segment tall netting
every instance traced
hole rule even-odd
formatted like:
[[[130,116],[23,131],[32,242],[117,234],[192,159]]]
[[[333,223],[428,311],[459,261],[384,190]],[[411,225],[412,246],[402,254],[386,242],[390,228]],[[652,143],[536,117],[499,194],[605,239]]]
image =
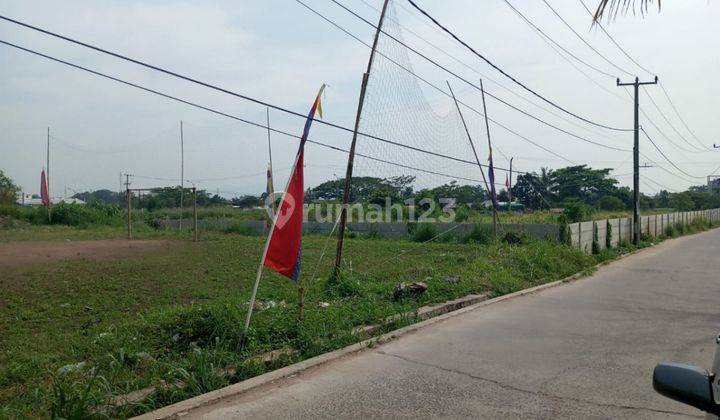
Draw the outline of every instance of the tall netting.
[[[359,131],[365,134],[358,137],[354,176],[359,178],[365,176],[383,178],[414,176],[413,188],[417,189],[431,188],[454,181],[460,184],[482,184],[480,170],[474,162],[474,157],[460,118],[452,98],[447,95],[448,89],[443,79],[431,81],[443,91],[439,91],[416,76],[410,50],[393,39],[403,40],[403,35],[394,4],[390,1],[383,27],[384,34],[380,34],[376,53],[368,83]],[[484,134],[474,120],[465,116],[476,137]],[[376,139],[371,136],[389,140],[399,144],[393,144]],[[483,159],[487,157],[487,152],[481,152]]]
[[[451,242],[446,239],[452,235],[454,241],[468,233],[471,225],[465,224],[458,230],[458,222],[477,222],[478,215],[487,214],[487,190],[461,118],[446,82],[447,74],[419,59],[405,46],[402,25],[392,0],[388,7],[367,86],[357,141],[348,224],[349,235],[401,239],[398,242],[351,240],[346,241],[342,264],[345,269],[356,272],[372,272],[373,268],[363,265],[363,258],[381,251],[394,276],[404,278],[420,268],[407,266],[411,260],[406,253],[434,253],[425,246],[430,242]],[[485,124],[481,114],[465,109],[460,106],[482,163],[486,165],[488,154]],[[450,79],[454,91],[458,96],[468,93],[468,87]],[[370,217],[379,205],[383,209],[380,216]],[[476,220],[467,220],[471,212]],[[381,249],[389,245],[397,249]]]

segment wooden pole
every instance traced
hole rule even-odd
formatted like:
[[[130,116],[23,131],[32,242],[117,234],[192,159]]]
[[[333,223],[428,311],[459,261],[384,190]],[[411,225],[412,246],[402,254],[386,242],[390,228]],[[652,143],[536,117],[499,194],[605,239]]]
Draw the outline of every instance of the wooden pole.
[[[269,169],[268,167],[269,174],[267,182],[268,182],[268,193],[270,202],[270,206],[272,210],[273,216],[277,211],[274,190],[274,179],[272,159],[271,137],[270,120],[269,111],[269,107],[266,108],[267,132],[268,147],[269,159]]]
[[[458,112],[472,150],[481,173],[482,178],[485,185],[486,190],[491,201],[492,201],[491,191],[488,184],[485,174],[474,144],[471,137],[470,133],[465,120],[453,91],[450,84],[446,81],[452,97],[456,106]]]
[[[490,156],[492,156],[492,150],[491,137],[489,127],[489,120],[488,120],[486,104],[484,89],[482,79],[480,79],[480,84],[482,101],[483,105],[483,110],[486,128]],[[494,239],[497,240],[497,224],[498,220],[497,209],[495,205],[495,201],[491,197],[491,202],[493,210],[493,231]],[[494,184],[490,186],[494,189]]]
[[[130,240],[132,239],[131,222],[131,191],[128,187],[126,190],[127,206],[127,239]]]
[[[52,221],[52,203],[51,198],[50,175],[50,126],[47,129],[47,148],[46,153],[47,151],[46,160],[46,186],[48,198],[48,204],[47,208],[48,216],[48,222],[51,223]]]
[[[337,247],[334,271],[333,275],[338,275],[341,267],[344,238],[344,234],[347,216],[347,209],[349,201],[355,153],[357,138],[367,86],[377,46],[380,33],[381,32],[389,0],[384,0],[371,51],[366,71],[363,75],[358,106],[356,114],[352,140],[350,148],[343,192],[343,199],[339,223]]]
[[[508,200],[508,212],[512,211],[511,210],[512,196],[511,190],[512,184],[512,166],[514,157],[510,157],[509,168],[509,173],[507,190]]]
[[[298,298],[297,317],[297,321],[299,322],[303,320],[304,310],[304,295],[305,291],[304,287],[298,287]]]
[[[181,160],[181,165],[180,200],[180,210],[179,231],[182,231],[183,213],[184,184],[184,144],[183,127],[183,123],[181,119],[180,124],[180,138]]]
[[[197,191],[195,186],[194,185],[192,190],[193,196],[193,221],[194,241],[197,242],[198,240],[198,231],[197,210]]]
[[[250,299],[245,321],[242,335],[240,339],[239,347],[242,349],[246,343],[250,322],[256,299],[259,285],[262,275],[265,261],[269,247],[273,229],[279,215],[279,212],[274,215],[267,235],[265,244],[258,268]],[[293,174],[298,163],[299,153],[294,162],[292,167],[291,174]],[[290,177],[287,182],[283,191],[287,191],[289,185],[293,177]]]

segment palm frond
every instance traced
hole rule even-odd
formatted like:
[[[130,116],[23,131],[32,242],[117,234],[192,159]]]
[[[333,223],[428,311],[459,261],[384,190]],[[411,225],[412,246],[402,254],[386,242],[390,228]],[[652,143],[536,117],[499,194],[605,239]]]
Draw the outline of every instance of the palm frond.
[[[649,5],[656,2],[653,0],[601,0],[594,15],[594,21],[599,22],[604,16],[609,20],[614,20],[619,13],[626,14],[631,11],[635,15],[639,12],[642,17],[649,11]],[[658,10],[661,8],[661,0],[657,0]]]

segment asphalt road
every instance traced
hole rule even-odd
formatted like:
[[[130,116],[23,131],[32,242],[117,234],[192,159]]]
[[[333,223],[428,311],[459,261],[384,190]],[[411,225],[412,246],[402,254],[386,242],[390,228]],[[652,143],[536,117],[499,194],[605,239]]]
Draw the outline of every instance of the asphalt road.
[[[675,418],[702,417],[702,412],[659,396],[651,387],[651,371],[659,361],[687,362],[710,368],[714,349],[714,338],[720,330],[720,229],[670,241],[600,269],[595,275],[576,282],[472,311],[433,325],[389,343],[328,364],[291,378],[189,413],[188,418],[231,419],[276,418],[524,418]]]

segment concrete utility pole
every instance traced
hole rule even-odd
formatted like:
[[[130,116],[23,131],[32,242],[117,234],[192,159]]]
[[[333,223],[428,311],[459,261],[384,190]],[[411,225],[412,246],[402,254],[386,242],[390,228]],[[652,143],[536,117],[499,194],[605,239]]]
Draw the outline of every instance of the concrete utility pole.
[[[658,80],[657,75],[653,82],[642,82],[636,77],[634,82],[628,83],[621,83],[619,77],[616,82],[618,86],[634,86],[634,146],[633,151],[634,171],[633,175],[634,197],[633,224],[633,244],[638,245],[640,241],[640,232],[641,228],[640,221],[640,210],[639,159],[639,86],[646,85],[657,84]]]
[[[347,214],[347,209],[349,201],[357,137],[369,78],[379,38],[389,2],[389,0],[385,0],[382,8],[374,38],[366,72],[363,75],[359,100],[349,154],[344,185],[343,200],[338,228],[338,237],[336,255],[334,270],[334,275],[339,275],[342,261],[342,255]]]

